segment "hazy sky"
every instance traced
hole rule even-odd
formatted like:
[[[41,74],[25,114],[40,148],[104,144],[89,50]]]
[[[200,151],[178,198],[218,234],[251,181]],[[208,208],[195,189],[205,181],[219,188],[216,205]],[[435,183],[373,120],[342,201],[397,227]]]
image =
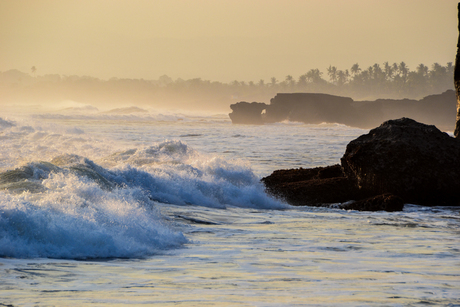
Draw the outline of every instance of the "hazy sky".
[[[105,79],[117,77],[156,79],[164,73],[175,79],[180,77],[184,79],[199,77],[207,80],[229,82],[233,80],[247,81],[263,79],[268,83],[272,76],[282,81],[288,74],[296,78],[313,68],[318,68],[324,72],[330,64],[345,70],[357,62],[364,68],[376,63],[405,61],[411,70],[421,63],[428,65],[438,61],[442,65],[454,61],[457,38],[457,0],[72,0],[0,0],[0,72],[15,68],[25,72],[36,65],[38,75],[53,73],[64,75],[88,75]]]

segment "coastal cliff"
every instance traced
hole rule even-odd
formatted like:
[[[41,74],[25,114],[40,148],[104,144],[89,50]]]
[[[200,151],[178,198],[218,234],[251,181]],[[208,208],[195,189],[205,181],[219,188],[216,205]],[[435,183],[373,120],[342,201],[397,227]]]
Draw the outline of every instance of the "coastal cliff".
[[[351,98],[317,93],[279,93],[270,100],[270,104],[258,103],[239,102],[230,106],[233,112],[228,115],[234,124],[261,124],[278,122],[286,120],[311,124],[328,123],[337,123],[360,128],[372,128],[389,119],[396,118],[409,117],[420,122],[435,125],[442,130],[451,130],[455,126],[457,101],[455,91],[449,90],[441,94],[427,96],[419,100],[404,99],[400,100],[386,99],[380,99],[373,101],[355,101]]]
[[[456,138],[460,138],[460,2],[458,5],[458,29],[459,33],[457,45],[457,50],[455,62],[454,77],[454,84],[456,96],[457,106],[456,124],[455,127],[454,134]]]

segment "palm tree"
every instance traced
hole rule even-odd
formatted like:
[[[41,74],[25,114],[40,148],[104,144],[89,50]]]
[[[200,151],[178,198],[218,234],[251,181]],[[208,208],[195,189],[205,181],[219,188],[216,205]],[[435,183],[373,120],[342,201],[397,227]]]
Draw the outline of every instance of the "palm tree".
[[[448,62],[446,66],[448,74],[453,74],[454,70],[454,67],[452,62]]]
[[[428,67],[423,64],[419,64],[416,69],[417,74],[419,74],[421,76],[425,77],[428,73]]]
[[[327,68],[328,74],[332,83],[336,84],[337,80],[337,68],[334,66],[329,66],[328,70]]]
[[[324,81],[321,77],[323,73],[318,70],[320,69],[311,69],[311,70],[307,72],[306,77],[307,81],[314,83],[322,83],[322,81]]]
[[[304,74],[300,76],[298,82],[298,84],[302,86],[306,85],[307,81],[307,76],[308,75]]]
[[[356,63],[351,67],[350,71],[353,76],[356,76],[361,70],[358,63]]]
[[[402,61],[399,65],[398,69],[401,75],[402,79],[404,83],[407,81],[407,77],[409,72],[409,69],[407,65],[403,62]]]
[[[397,76],[401,76],[400,75],[399,67],[397,63],[393,63],[392,65],[393,77]]]
[[[289,87],[293,87],[295,86],[295,82],[294,78],[290,75],[288,75],[285,80]]]
[[[394,70],[392,66],[390,65],[388,61],[384,63],[384,68],[385,76],[386,80],[391,80],[393,78]]]
[[[347,69],[346,71],[338,70],[337,72],[337,85],[341,86],[347,82],[348,80],[348,76],[349,74]]]

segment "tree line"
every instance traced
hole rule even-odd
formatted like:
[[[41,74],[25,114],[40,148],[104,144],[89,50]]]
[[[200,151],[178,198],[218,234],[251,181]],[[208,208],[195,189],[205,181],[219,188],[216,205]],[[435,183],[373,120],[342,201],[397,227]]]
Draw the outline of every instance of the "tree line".
[[[317,92],[350,97],[356,100],[372,100],[381,98],[404,99],[402,98],[419,99],[431,94],[437,94],[453,88],[453,74],[454,68],[451,61],[444,66],[436,62],[429,67],[421,63],[412,70],[403,62],[390,64],[386,62],[381,65],[377,63],[364,69],[357,63],[348,69],[340,69],[331,65],[324,72],[317,69],[311,69],[297,78],[289,75],[280,81],[274,76],[267,82],[262,79],[256,82],[236,81],[225,83],[197,78],[185,80],[180,78],[175,80],[165,75],[155,80],[116,78],[105,80],[87,76],[36,75],[37,70],[35,66],[31,69],[32,75],[13,70],[0,73],[0,88],[4,94],[2,100],[20,99],[57,101],[68,99],[86,103],[96,104],[101,101],[108,101],[152,106],[168,104],[177,107],[193,108],[198,105],[211,109],[223,109],[240,100],[267,102],[279,92]]]

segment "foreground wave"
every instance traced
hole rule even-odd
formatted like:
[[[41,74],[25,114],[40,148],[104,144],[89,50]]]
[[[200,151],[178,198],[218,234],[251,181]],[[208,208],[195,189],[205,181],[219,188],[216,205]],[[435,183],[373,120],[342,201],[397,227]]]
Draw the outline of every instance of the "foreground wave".
[[[258,179],[246,164],[200,154],[180,141],[167,141],[149,146],[118,151],[95,162],[85,157],[71,154],[60,155],[48,161],[37,161],[0,173],[0,257],[29,258],[36,257],[80,259],[121,257],[125,258],[144,257],[172,248],[177,248],[187,242],[186,237],[171,225],[168,218],[163,217],[155,204],[193,205],[220,208],[235,207],[265,209],[283,209],[289,206],[268,196]]]

